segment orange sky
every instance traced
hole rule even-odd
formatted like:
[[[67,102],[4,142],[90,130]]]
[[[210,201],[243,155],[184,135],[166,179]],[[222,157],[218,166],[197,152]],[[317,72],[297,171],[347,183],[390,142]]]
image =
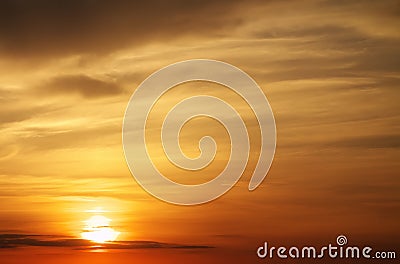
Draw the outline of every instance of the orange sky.
[[[94,214],[90,210],[101,207],[114,229],[121,232],[119,239],[126,241],[143,240],[208,247],[194,250],[194,254],[216,260],[231,252],[255,261],[253,254],[258,246],[266,240],[284,244],[321,243],[333,241],[338,234],[345,234],[352,241],[398,250],[400,230],[399,126],[400,74],[400,25],[398,1],[311,1],[192,1],[147,1],[141,4],[129,2],[53,1],[24,2],[3,1],[0,5],[0,236],[8,234],[32,234],[80,237],[85,221]],[[220,145],[215,162],[204,171],[190,173],[177,169],[165,160],[159,142],[160,125],[166,112],[175,101],[200,91],[217,96],[232,103],[244,118],[252,139],[252,154],[244,175],[235,187],[219,199],[203,205],[190,207],[172,205],[158,200],[145,192],[133,179],[125,162],[121,139],[122,120],[129,98],[138,85],[151,73],[172,63],[197,58],[221,60],[237,66],[254,78],[266,95],[275,115],[277,130],[277,147],[274,162],[267,177],[258,189],[250,193],[247,188],[259,148],[258,132],[254,117],[245,104],[221,86],[207,83],[196,83],[181,85],[162,98],[152,114],[149,125],[150,151],[156,164],[169,178],[186,183],[203,182],[216,176],[226,164],[229,143],[223,128],[215,121],[204,119],[195,120],[182,131],[183,150],[190,156],[197,155],[198,138],[212,134]],[[180,255],[168,249],[155,249],[158,253],[137,252],[150,263],[165,253],[171,261]],[[0,256],[9,263],[22,263],[24,259],[16,259],[20,248],[1,249],[4,239],[0,241]],[[80,252],[76,256],[90,259],[92,255]],[[32,264],[45,260],[32,258]],[[31,256],[37,255],[32,248]]]

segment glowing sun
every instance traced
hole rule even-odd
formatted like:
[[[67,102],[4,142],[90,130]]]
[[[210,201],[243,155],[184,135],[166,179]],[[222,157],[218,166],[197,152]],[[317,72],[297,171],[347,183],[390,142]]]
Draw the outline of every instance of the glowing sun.
[[[115,241],[118,236],[121,233],[116,231],[108,224],[112,221],[111,220],[101,215],[95,215],[93,216],[84,222],[86,223],[84,230],[81,234],[82,238],[85,239],[90,240],[97,243],[102,243],[111,241]]]

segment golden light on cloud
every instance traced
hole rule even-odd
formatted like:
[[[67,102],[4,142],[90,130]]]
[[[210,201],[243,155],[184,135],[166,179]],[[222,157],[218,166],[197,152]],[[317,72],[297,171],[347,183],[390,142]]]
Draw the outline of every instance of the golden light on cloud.
[[[95,215],[85,221],[86,225],[83,232],[81,234],[82,238],[88,240],[98,243],[103,243],[113,241],[115,241],[118,236],[121,233],[116,231],[108,224],[112,221],[108,218],[102,215]]]

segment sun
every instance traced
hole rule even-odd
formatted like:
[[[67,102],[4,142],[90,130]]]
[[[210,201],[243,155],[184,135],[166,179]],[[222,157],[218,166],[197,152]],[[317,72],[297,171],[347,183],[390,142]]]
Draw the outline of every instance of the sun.
[[[115,241],[118,236],[121,233],[116,231],[108,224],[111,222],[111,219],[101,215],[95,215],[85,221],[85,226],[84,230],[81,234],[82,238],[88,240],[98,243],[103,243],[113,241]]]

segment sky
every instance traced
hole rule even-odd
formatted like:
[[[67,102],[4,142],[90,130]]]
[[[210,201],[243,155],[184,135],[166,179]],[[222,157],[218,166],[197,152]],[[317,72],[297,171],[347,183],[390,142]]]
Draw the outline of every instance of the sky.
[[[51,263],[62,255],[66,262],[80,260],[84,263],[111,263],[116,259],[120,261],[141,260],[145,263],[172,262],[190,259],[194,262],[227,263],[257,262],[256,249],[266,241],[275,244],[318,244],[333,242],[339,234],[345,234],[351,244],[374,245],[378,248],[399,251],[400,187],[399,168],[400,132],[400,89],[400,5],[398,1],[177,1],[55,1],[1,1],[0,9],[0,257],[4,263],[26,263],[27,255],[32,263]],[[259,155],[260,135],[254,115],[242,99],[221,85],[203,82],[179,85],[157,102],[147,124],[148,148],[158,169],[169,178],[182,183],[193,184],[209,181],[222,172],[229,154],[229,138],[223,127],[214,120],[199,118],[187,123],[181,134],[181,144],[184,152],[193,157],[199,154],[197,144],[202,135],[213,135],[219,145],[215,161],[204,170],[192,172],[181,170],[170,164],[163,154],[160,142],[160,130],[163,118],[177,101],[200,92],[224,99],[236,107],[245,121],[251,140],[250,160],[241,179],[229,192],[212,202],[195,206],[176,206],[159,200],[145,192],[133,178],[125,161],[122,144],[122,122],[130,96],[145,78],[159,69],[173,63],[190,59],[212,59],[227,62],[245,71],[258,83],[268,99],[276,119],[277,145],[274,161],[266,178],[256,191],[249,192],[247,187]],[[80,239],[87,220],[99,213],[110,220],[109,227],[119,232],[118,242],[96,251],[92,242]]]

